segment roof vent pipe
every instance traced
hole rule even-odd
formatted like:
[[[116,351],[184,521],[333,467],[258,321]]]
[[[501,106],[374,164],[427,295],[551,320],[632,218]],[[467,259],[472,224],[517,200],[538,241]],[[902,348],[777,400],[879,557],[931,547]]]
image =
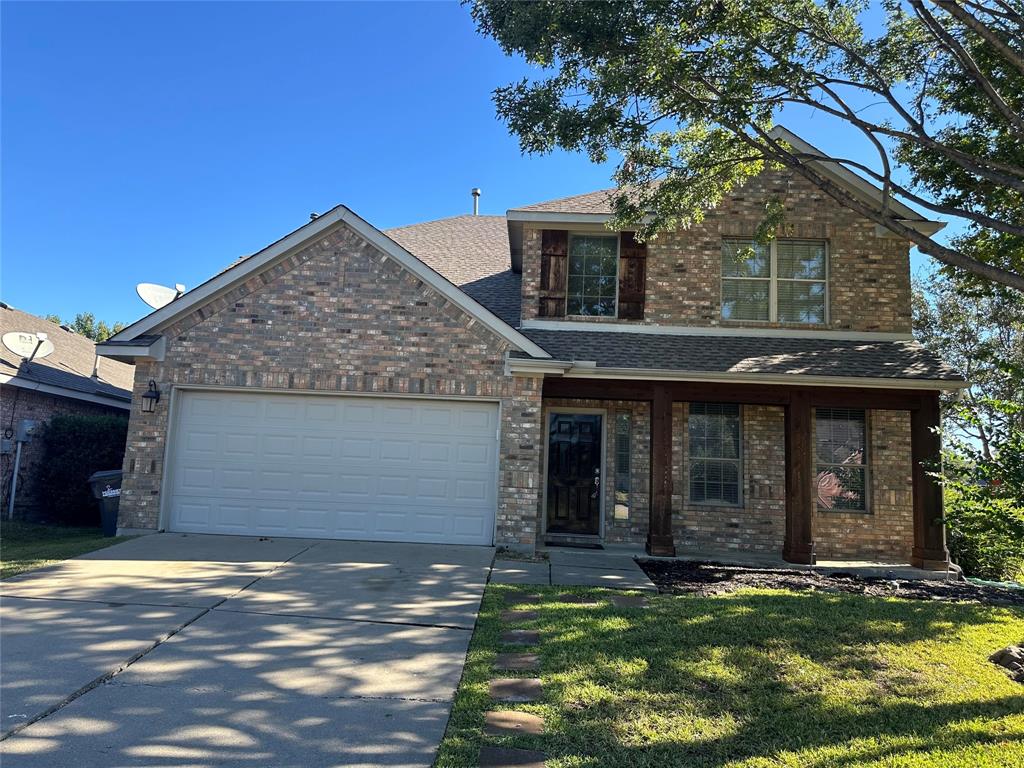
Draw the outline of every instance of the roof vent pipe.
[[[479,200],[481,193],[481,188],[473,188],[471,192],[473,199],[473,216],[479,215]]]

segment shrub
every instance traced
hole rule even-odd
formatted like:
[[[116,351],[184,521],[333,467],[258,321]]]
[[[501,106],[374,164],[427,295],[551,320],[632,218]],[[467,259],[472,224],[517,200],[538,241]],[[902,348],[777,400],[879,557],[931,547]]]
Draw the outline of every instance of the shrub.
[[[1019,579],[1024,563],[1024,431],[1010,418],[1005,427],[994,431],[991,449],[986,452],[975,443],[948,435],[940,477],[944,486],[945,519],[951,555],[968,576],[998,580]],[[1023,406],[1017,403],[989,401],[988,405],[1009,416],[1019,414]]]
[[[55,417],[42,427],[38,434],[43,446],[34,488],[36,499],[47,518],[71,525],[90,526],[99,524],[98,506],[87,484],[88,477],[96,471],[120,469],[123,461],[128,425],[127,417],[112,415],[68,415]]]

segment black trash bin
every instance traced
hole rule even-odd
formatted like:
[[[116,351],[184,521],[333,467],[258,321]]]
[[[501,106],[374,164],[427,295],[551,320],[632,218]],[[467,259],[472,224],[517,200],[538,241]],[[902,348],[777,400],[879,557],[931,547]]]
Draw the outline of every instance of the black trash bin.
[[[111,537],[116,535],[120,493],[121,492],[122,470],[99,471],[91,475],[88,481],[94,497],[99,501],[101,516],[101,525],[105,536]]]

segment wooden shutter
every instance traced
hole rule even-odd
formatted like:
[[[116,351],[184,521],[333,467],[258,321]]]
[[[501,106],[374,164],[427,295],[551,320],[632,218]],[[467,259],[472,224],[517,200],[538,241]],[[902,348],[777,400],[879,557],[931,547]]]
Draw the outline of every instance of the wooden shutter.
[[[633,232],[620,232],[620,241],[618,308],[618,319],[642,320],[644,315],[647,244],[637,242]]]
[[[550,230],[544,229],[542,233],[541,266],[539,298],[539,317],[564,317],[566,312],[567,269],[568,265],[568,232],[564,230]]]

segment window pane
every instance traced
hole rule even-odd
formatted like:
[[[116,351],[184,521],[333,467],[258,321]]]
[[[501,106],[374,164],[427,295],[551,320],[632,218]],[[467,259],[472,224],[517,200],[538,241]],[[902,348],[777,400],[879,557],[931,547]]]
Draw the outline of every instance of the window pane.
[[[866,493],[866,413],[862,410],[831,408],[816,409],[815,426],[816,459],[818,463],[816,477],[818,504],[821,509],[863,511],[867,510]]]
[[[689,466],[690,501],[698,503],[719,503],[733,505],[739,504],[741,475],[740,464],[740,410],[737,404],[690,403],[688,424],[690,460]]]
[[[795,282],[784,280],[779,280],[777,288],[777,303],[778,321],[783,322],[816,323],[825,323],[825,282]]]
[[[627,412],[616,413],[615,453],[614,519],[619,520],[629,519],[630,497],[631,428],[632,415]]]
[[[777,251],[777,259],[778,279],[825,279],[825,241],[791,240],[778,240],[776,245]]]
[[[817,476],[817,490],[818,504],[822,509],[837,511],[866,511],[865,482],[866,468],[862,466],[833,466],[819,469]]]
[[[722,319],[735,320],[768,321],[769,317],[769,288],[770,282],[766,280],[743,280],[725,279],[722,285]]]
[[[865,425],[866,421],[865,412],[861,410],[828,408],[816,409],[815,436],[817,462],[825,464],[865,464],[866,434]]]
[[[615,302],[617,285],[618,247],[616,236],[593,235],[571,235],[569,246],[569,270],[567,286],[567,315],[614,316],[616,312]]]
[[[722,244],[722,277],[749,277],[766,278],[770,277],[770,246],[753,241],[733,240],[725,240]]]

